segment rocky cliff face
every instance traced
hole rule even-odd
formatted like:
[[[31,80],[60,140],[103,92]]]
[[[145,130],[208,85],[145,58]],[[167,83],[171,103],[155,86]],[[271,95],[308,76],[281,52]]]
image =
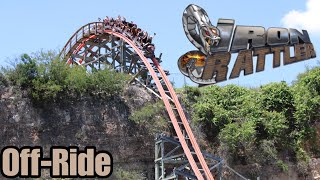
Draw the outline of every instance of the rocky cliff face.
[[[153,98],[145,90],[135,86],[127,87],[122,97],[114,97],[107,99],[100,99],[92,97],[85,97],[79,100],[64,100],[60,102],[47,103],[40,106],[35,106],[23,91],[12,87],[0,86],[0,148],[10,145],[21,147],[24,146],[43,146],[45,155],[47,155],[51,146],[78,146],[81,150],[86,146],[96,146],[98,150],[107,150],[113,155],[114,165],[114,172],[110,179],[117,179],[115,172],[117,169],[121,169],[140,172],[147,179],[154,179],[153,175],[154,163],[154,137],[150,134],[146,128],[137,125],[128,119],[129,115],[134,111],[153,101]],[[277,169],[270,168],[260,169],[262,173],[261,179],[320,179],[320,159],[313,158],[310,162],[308,171],[308,175],[304,178],[298,175],[297,170],[294,165],[289,167],[288,172],[282,172]],[[244,175],[248,175],[252,169],[257,168],[243,166],[234,168]],[[224,172],[226,179],[238,179],[232,172]],[[317,132],[320,138],[320,124],[317,124]],[[42,176],[49,177],[48,171],[43,171]]]
[[[91,97],[86,97],[80,100],[75,101],[71,100],[65,100],[62,102],[55,102],[49,103],[36,107],[34,105],[24,92],[10,87],[1,86],[0,89],[0,124],[1,128],[0,135],[0,148],[10,145],[21,147],[24,146],[43,146],[45,155],[49,153],[50,147],[55,145],[64,146],[79,146],[81,150],[84,146],[96,146],[97,150],[107,150],[113,155],[114,165],[114,171],[119,167],[123,169],[137,170],[142,173],[148,179],[152,179],[154,163],[154,137],[150,135],[143,127],[139,127],[128,119],[130,113],[136,109],[141,107],[146,103],[152,101],[151,96],[143,89],[136,87],[127,87],[123,96],[106,99],[99,99]],[[110,179],[116,179],[114,172]]]

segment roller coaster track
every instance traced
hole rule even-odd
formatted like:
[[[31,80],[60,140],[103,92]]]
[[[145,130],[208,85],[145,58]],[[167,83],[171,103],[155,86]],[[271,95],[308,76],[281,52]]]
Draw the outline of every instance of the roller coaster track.
[[[103,23],[99,22],[93,22],[81,27],[69,40],[61,51],[60,56],[65,58],[68,64],[72,64],[90,66],[91,70],[102,66],[102,62],[108,65],[114,65],[114,68],[119,68],[119,71],[125,71],[133,76],[135,81],[141,81],[136,77],[140,77],[144,69],[147,70],[155,85],[155,93],[162,99],[182,148],[195,176],[199,180],[205,180],[203,179],[214,180],[213,176],[206,162],[194,135],[191,129],[185,114],[174,90],[167,76],[168,73],[162,69],[159,63],[159,58],[155,58],[154,56],[149,57],[138,47],[137,43],[124,34],[104,28]],[[109,49],[108,54],[101,53],[102,48]],[[112,44],[110,48],[102,43],[107,41]],[[118,55],[112,50],[119,49]],[[111,57],[112,61],[108,61],[106,57]],[[131,47],[122,46],[125,43]],[[131,64],[126,67],[122,66],[125,64]],[[117,39],[118,44],[113,40]],[[115,65],[118,61],[119,66]],[[126,59],[130,56],[130,60]],[[148,83],[141,83],[148,85]]]

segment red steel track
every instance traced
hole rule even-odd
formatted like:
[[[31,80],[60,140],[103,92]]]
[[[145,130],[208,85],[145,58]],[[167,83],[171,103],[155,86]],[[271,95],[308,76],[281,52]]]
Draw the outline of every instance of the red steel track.
[[[180,142],[186,156],[189,162],[194,173],[198,180],[203,180],[205,179],[210,180],[214,179],[207,164],[196,140],[191,129],[185,114],[180,103],[171,83],[170,82],[166,74],[159,64],[156,58],[152,58],[153,63],[161,75],[168,89],[174,104],[171,104],[167,95],[154,69],[148,60],[143,53],[131,39],[120,33],[109,30],[103,30],[103,33],[109,34],[120,38],[130,45],[135,51],[141,59],[145,65],[153,79],[160,94],[165,105],[167,111]],[[181,128],[179,125],[177,117],[174,112],[174,107],[177,111],[180,119],[187,134],[190,139],[191,144],[197,158],[200,163],[200,168],[193,156],[184,136]],[[80,43],[77,47],[72,53],[74,53],[80,50],[88,39],[96,37],[96,35],[92,35],[85,39],[81,39]],[[80,29],[74,34],[76,35],[82,29]],[[63,50],[66,50],[66,48],[69,44],[67,44]],[[203,170],[203,175],[199,170]],[[71,47],[69,50],[71,51]]]

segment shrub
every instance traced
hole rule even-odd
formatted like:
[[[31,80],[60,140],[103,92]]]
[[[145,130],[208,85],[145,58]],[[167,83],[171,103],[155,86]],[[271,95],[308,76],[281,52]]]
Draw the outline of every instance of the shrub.
[[[293,114],[294,109],[293,104],[294,104],[294,100],[292,92],[290,88],[285,82],[280,82],[282,83],[271,83],[261,87],[261,98],[262,106],[265,107],[268,111],[272,111],[283,112],[286,114],[287,118],[291,118]]]
[[[165,131],[165,130],[168,126],[168,122],[166,119],[165,107],[162,101],[158,101],[160,102],[145,105],[143,108],[134,112],[130,115],[129,119],[139,125],[146,127],[150,134],[153,134]]]
[[[87,72],[85,68],[81,66],[75,66],[72,68],[68,67],[65,62],[59,58],[55,52],[51,51],[46,52],[41,51],[30,55],[24,54],[18,59],[18,63],[11,69],[6,69],[5,73],[8,78],[14,85],[19,86],[27,90],[32,99],[38,102],[48,102],[56,99],[77,98],[86,95],[101,96],[105,97],[110,96],[117,95],[122,92],[123,88],[127,82],[129,76],[125,74],[117,73],[114,71],[107,68],[100,71]]]
[[[222,143],[227,144],[231,152],[236,152],[241,149],[251,146],[254,141],[255,141],[256,134],[255,127],[255,123],[252,121],[245,121],[243,122],[231,123],[226,125],[221,131],[220,135],[219,133],[219,138]]]
[[[105,69],[96,72],[89,75],[89,81],[88,79],[89,84],[89,88],[87,89],[91,90],[91,93],[106,96],[114,95],[118,94],[122,92],[123,88],[129,79],[129,76],[125,74],[115,72],[115,71],[109,69]]]
[[[186,104],[187,105],[189,106],[195,102],[196,102],[196,100],[201,94],[201,92],[199,88],[195,87],[187,86],[185,86],[177,91],[182,90],[183,95],[185,95],[185,97],[183,99]],[[179,93],[178,91],[177,93]]]
[[[13,84],[21,87],[24,88],[30,87],[30,86],[32,83],[32,79],[34,79],[36,77],[37,73],[36,60],[31,57],[27,54],[23,54],[19,57],[18,61],[19,61],[17,65],[14,67],[10,69],[5,70],[5,72],[8,78],[8,80],[12,82]]]
[[[7,86],[8,84],[7,80],[5,76],[1,71],[0,74],[0,86]]]
[[[301,130],[305,128],[303,127],[309,128],[312,123],[320,119],[320,112],[319,114],[320,106],[320,68],[318,67],[308,71],[305,73],[299,75],[297,80],[293,87],[294,95],[294,104],[297,110],[296,111],[294,115],[295,116],[297,129]],[[312,132],[308,130],[305,135],[308,136]]]
[[[213,133],[209,136],[217,136],[221,130],[227,125],[234,122],[243,122],[243,119],[253,121],[260,116],[258,111],[259,105],[256,105],[253,100],[256,98],[254,94],[256,92],[251,92],[244,88],[233,85],[229,85],[224,87],[212,86],[205,88],[201,90],[201,96],[197,97],[197,102],[193,105],[194,113],[193,117],[195,121],[205,123],[212,124],[208,126]]]
[[[184,98],[187,98],[193,108],[193,120],[201,125],[209,141],[215,144],[220,144],[220,149],[224,150],[230,157],[244,158],[244,163],[249,161],[254,162],[268,163],[273,162],[284,170],[287,169],[279,157],[280,151],[292,155],[291,159],[306,162],[310,159],[310,152],[306,151],[306,142],[312,143],[315,139],[314,123],[320,119],[320,68],[316,67],[300,75],[293,85],[289,86],[284,82],[268,84],[255,89],[251,89],[240,87],[233,85],[228,85],[223,87],[215,86],[204,87],[200,89],[186,88]],[[313,147],[318,143],[313,143],[309,148],[315,155],[318,151],[319,147]],[[263,157],[269,160],[264,161]]]

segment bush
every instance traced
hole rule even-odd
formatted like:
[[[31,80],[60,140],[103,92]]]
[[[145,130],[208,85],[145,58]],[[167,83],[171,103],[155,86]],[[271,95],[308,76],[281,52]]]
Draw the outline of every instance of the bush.
[[[184,102],[187,106],[189,106],[195,102],[196,102],[196,100],[201,94],[201,92],[199,88],[195,87],[188,86],[184,86],[184,87],[175,91],[178,93],[184,93],[182,94],[186,96],[183,98]]]
[[[109,69],[104,69],[106,70],[101,70],[96,72],[89,75],[88,80],[89,84],[89,88],[88,89],[93,91],[91,93],[100,95],[105,96],[109,96],[118,94],[122,92],[125,85],[129,79],[129,76],[125,74],[119,73],[116,72]]]
[[[266,108],[268,111],[272,111],[281,112],[285,113],[287,118],[291,118],[293,114],[294,108],[293,106],[294,102],[293,94],[290,88],[285,82],[280,82],[282,83],[271,83],[267,85],[261,87],[261,96],[262,106]]]
[[[130,115],[129,119],[139,125],[146,127],[146,128],[149,132],[151,134],[159,133],[165,131],[168,126],[168,121],[166,120],[167,116],[166,112],[164,111],[165,107],[162,101],[158,101],[160,102],[145,105],[143,108],[134,112]]]
[[[285,166],[279,157],[280,153],[290,154],[292,159],[296,159],[300,162],[307,162],[310,157],[310,151],[315,154],[319,152],[319,147],[313,147],[318,143],[311,143],[316,140],[315,136],[314,123],[320,119],[320,68],[316,67],[300,75],[293,85],[289,86],[284,82],[268,84],[255,89],[251,89],[230,85],[222,87],[216,86],[205,87],[198,89],[187,87],[183,93],[188,93],[182,97],[186,98],[193,110],[193,120],[201,125],[210,143],[219,144],[221,149],[228,153],[227,155],[236,159],[242,159],[242,163],[253,162],[269,163],[273,162],[285,170]],[[313,145],[309,145],[309,153],[306,149],[306,142]],[[264,161],[263,157],[269,160]]]
[[[0,86],[7,86],[8,83],[6,78],[4,74],[1,72],[0,73]]]
[[[242,121],[244,122],[231,123],[227,124],[221,131],[219,135],[219,137],[220,141],[228,146],[230,151],[233,153],[239,153],[239,151],[252,147],[252,143],[254,143],[256,137],[255,124],[253,121]]]
[[[311,153],[318,154],[319,147],[314,147],[318,144],[314,142],[311,142],[318,138],[316,138],[316,133],[314,125],[320,118],[320,67],[315,68],[311,69],[306,72],[299,75],[297,79],[292,88],[294,93],[294,105],[296,109],[294,114],[295,122],[295,128],[292,134],[294,136],[295,142],[294,140],[296,150],[297,158],[306,162],[309,158],[309,154],[305,149],[306,141],[309,141],[309,143],[312,143]]]
[[[30,86],[32,83],[32,81],[36,76],[37,75],[36,60],[31,57],[27,54],[23,54],[15,61],[18,61],[18,65],[17,63],[16,66],[10,69],[5,70],[5,72],[7,76],[9,81],[11,81],[13,85],[16,85],[21,87],[24,88],[30,87]]]
[[[299,75],[297,80],[293,87],[294,95],[294,104],[297,110],[294,115],[296,120],[296,125],[298,130],[301,130],[305,128],[310,128],[311,124],[320,119],[320,112],[319,114],[320,106],[320,68],[318,67]],[[308,130],[304,135],[308,136],[312,132]]]
[[[129,77],[128,75],[122,74],[109,69],[105,69],[100,71],[96,71],[89,73],[83,66],[77,66],[70,68],[64,61],[59,58],[55,52],[51,51],[45,52],[41,51],[31,55],[23,54],[18,61],[18,62],[13,68],[5,70],[5,74],[13,84],[27,90],[32,99],[38,102],[47,102],[58,99],[73,98],[77,98],[86,95],[90,95],[102,97],[117,95],[121,93]]]
[[[193,105],[194,113],[193,117],[195,121],[205,123],[211,123],[210,130],[214,132],[209,136],[218,136],[219,132],[227,125],[231,123],[237,122],[252,121],[260,117],[259,106],[253,101],[256,97],[254,90],[251,92],[244,88],[233,85],[230,85],[225,87],[212,86],[205,88],[201,90],[201,96],[197,97],[197,102]]]

